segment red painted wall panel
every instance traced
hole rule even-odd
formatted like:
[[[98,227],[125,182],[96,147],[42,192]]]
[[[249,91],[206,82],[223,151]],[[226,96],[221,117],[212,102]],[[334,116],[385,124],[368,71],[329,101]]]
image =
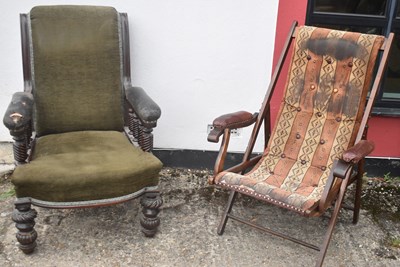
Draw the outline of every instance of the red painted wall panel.
[[[382,157],[400,157],[400,118],[392,118],[375,116],[370,119],[369,126],[368,139],[374,141],[376,146],[375,151],[369,156]],[[277,61],[278,60],[291,25],[294,20],[298,21],[300,26],[305,23],[307,0],[280,0],[278,9],[277,24],[275,42],[273,66],[275,66]],[[288,64],[286,64],[282,71],[281,77],[278,81],[275,95],[271,101],[271,106],[272,120],[274,123],[279,108],[282,95],[288,70]]]
[[[279,58],[289,31],[293,21],[297,20],[299,24],[304,24],[306,14],[307,0],[303,1],[284,0],[280,0],[278,8],[277,25],[275,39],[273,66],[275,67]],[[286,78],[288,70],[289,64],[285,64],[282,70],[279,81],[278,80],[274,96],[271,100],[271,114],[273,125],[275,122],[276,116],[278,112],[279,107],[285,85]],[[288,57],[290,57],[292,49],[290,49],[289,52]]]
[[[369,122],[368,140],[374,141],[375,145],[375,149],[370,156],[389,157],[400,157],[400,118],[379,117],[375,116],[370,119]]]

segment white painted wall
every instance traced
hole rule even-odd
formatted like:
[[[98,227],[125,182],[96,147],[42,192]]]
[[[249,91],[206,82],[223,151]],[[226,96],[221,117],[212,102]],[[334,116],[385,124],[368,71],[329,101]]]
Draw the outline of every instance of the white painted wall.
[[[207,125],[216,117],[225,113],[243,110],[254,112],[258,111],[270,79],[276,23],[278,0],[156,0],[134,0],[130,1],[102,0],[59,0],[20,0],[3,3],[0,12],[1,20],[0,29],[0,114],[3,115],[14,92],[23,90],[22,64],[20,46],[19,13],[27,13],[34,5],[57,4],[86,4],[114,6],[119,12],[127,12],[130,19],[132,69],[133,84],[144,88],[147,92],[162,108],[162,116],[155,131],[155,147],[161,148],[184,149],[218,150],[220,145],[207,142]],[[251,130],[244,130],[243,137],[231,139],[230,151],[244,151]],[[0,141],[11,141],[8,130],[3,126],[0,126]],[[261,142],[256,150],[261,151]]]

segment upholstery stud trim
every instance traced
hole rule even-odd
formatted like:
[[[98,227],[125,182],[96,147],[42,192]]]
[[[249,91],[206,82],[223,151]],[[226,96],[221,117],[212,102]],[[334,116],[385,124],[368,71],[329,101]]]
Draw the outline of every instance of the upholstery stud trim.
[[[290,209],[295,211],[304,215],[309,214],[309,211],[303,210],[299,208],[293,206],[271,198],[265,195],[254,192],[247,189],[242,188],[238,186],[228,184],[219,182],[215,184],[217,185],[229,188],[241,193],[248,194],[246,195],[251,195],[261,200],[264,200],[268,202],[273,203],[284,208]]]

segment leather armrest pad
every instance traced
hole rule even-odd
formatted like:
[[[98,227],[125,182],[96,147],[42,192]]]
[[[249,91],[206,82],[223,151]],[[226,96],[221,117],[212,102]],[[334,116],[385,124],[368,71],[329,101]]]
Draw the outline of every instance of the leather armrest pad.
[[[214,129],[210,132],[207,138],[209,142],[218,142],[219,138],[223,133],[225,129],[229,129],[242,128],[250,125],[254,123],[257,119],[258,113],[252,114],[246,111],[240,111],[232,113],[225,114],[216,118],[213,122]]]
[[[225,114],[216,118],[213,122],[213,126],[219,128],[224,128],[222,129],[228,128],[232,129],[245,127],[253,123],[254,123],[255,119],[257,116],[257,114],[252,114],[246,111],[240,111],[232,113],[226,114]]]
[[[354,163],[356,163],[372,152],[374,150],[375,146],[373,142],[366,140],[361,140],[361,141],[357,143],[357,144],[345,151],[344,152],[342,157],[344,161]]]
[[[33,109],[33,105],[34,101],[32,93],[22,92],[18,92],[13,94],[11,102],[8,107],[3,118],[3,122],[6,127],[12,132],[18,132],[25,129],[29,125],[32,118]]]
[[[156,121],[161,116],[161,112],[160,108],[145,92],[142,88],[138,87],[129,87],[125,89],[125,91],[127,100],[130,104],[141,121],[145,124],[147,124],[152,127],[156,126]]]

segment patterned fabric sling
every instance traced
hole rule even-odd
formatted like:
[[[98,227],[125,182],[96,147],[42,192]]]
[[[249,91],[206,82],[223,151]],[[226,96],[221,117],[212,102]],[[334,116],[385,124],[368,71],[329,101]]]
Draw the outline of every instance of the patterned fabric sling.
[[[378,51],[384,41],[383,36],[355,33],[304,26],[298,28],[297,35],[283,99],[277,118],[274,130],[262,158],[252,171],[244,175],[227,172],[223,172],[216,176],[214,182],[218,185],[229,188],[296,211],[305,215],[310,215],[316,210],[330,172],[335,159],[341,158],[343,152],[354,144],[364,110],[366,98],[371,84],[371,78]]]

